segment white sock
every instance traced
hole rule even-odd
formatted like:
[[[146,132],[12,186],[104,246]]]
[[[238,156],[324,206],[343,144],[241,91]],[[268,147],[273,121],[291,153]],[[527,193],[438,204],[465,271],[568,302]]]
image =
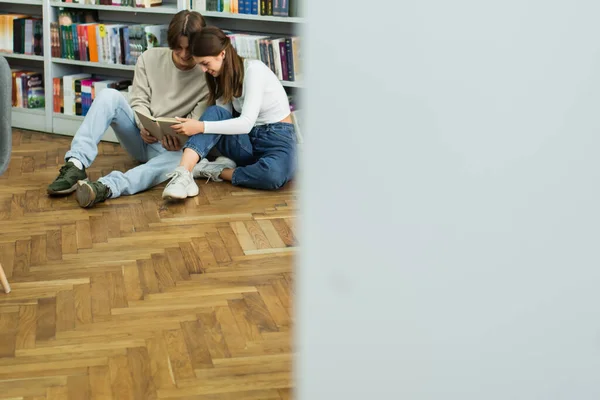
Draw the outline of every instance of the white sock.
[[[73,163],[78,169],[82,170],[83,168],[82,162],[77,159],[73,157],[72,157],[67,160],[67,161]]]

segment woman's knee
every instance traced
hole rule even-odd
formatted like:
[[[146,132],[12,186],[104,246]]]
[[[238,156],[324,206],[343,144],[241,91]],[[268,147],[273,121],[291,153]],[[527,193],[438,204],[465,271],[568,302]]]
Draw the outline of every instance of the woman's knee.
[[[200,119],[202,121],[218,121],[222,120],[231,119],[232,117],[231,113],[226,109],[217,105],[213,105],[206,108]]]
[[[275,190],[281,188],[291,179],[291,175],[290,171],[286,168],[272,168],[274,169],[267,170],[265,175],[263,176],[263,180],[262,184],[266,190]]]
[[[288,181],[289,180],[285,177],[282,176],[280,177],[275,176],[270,178],[265,182],[267,190],[275,190],[279,189],[285,185]]]

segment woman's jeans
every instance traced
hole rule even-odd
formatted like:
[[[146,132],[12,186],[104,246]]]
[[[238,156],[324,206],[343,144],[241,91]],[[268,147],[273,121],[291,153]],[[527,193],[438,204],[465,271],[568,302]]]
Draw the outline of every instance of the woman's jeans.
[[[191,148],[203,158],[215,147],[224,156],[233,160],[237,165],[232,178],[232,185],[269,190],[278,189],[292,179],[296,169],[296,137],[293,124],[279,122],[271,124],[256,126],[247,134],[231,135],[207,134],[198,134],[190,137],[183,148]],[[231,119],[233,115],[224,108],[217,106],[209,106],[199,120],[204,121],[215,121]]]

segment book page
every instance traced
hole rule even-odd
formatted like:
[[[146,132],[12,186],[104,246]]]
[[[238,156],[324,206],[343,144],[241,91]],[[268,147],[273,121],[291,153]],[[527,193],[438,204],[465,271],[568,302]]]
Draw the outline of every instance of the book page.
[[[135,112],[144,128],[149,131],[151,135],[160,140],[162,140],[163,134],[160,127],[152,118],[142,113],[135,111]]]
[[[189,137],[185,135],[181,134],[177,134],[171,127],[172,125],[180,123],[180,122],[174,119],[173,118],[173,122],[165,118],[162,118],[157,121],[159,125],[163,135],[166,135],[178,138],[181,144],[185,143]]]

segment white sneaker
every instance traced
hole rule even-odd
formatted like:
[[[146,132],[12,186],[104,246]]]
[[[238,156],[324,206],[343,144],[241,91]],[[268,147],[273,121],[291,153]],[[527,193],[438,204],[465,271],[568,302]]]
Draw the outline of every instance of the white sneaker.
[[[184,199],[188,197],[193,197],[198,195],[199,189],[193,178],[192,173],[188,171],[182,166],[180,166],[171,173],[167,174],[167,176],[172,178],[163,191],[162,198],[166,200],[180,199]]]
[[[219,177],[223,169],[229,168],[232,169],[236,168],[236,163],[232,160],[224,156],[216,157],[216,161],[210,162],[206,159],[202,159],[193,169],[193,178],[208,178],[207,182],[212,179],[213,181],[218,182],[223,181]]]

